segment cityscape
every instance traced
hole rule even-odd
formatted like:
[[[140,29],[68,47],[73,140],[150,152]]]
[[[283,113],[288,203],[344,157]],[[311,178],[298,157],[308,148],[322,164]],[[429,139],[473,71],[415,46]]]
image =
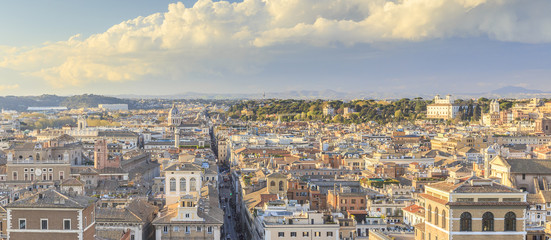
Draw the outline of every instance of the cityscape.
[[[285,240],[473,240],[490,238],[508,240],[551,240],[551,1],[542,0],[521,1],[471,0],[190,0],[48,1],[26,0],[1,3],[0,15],[0,240]]]

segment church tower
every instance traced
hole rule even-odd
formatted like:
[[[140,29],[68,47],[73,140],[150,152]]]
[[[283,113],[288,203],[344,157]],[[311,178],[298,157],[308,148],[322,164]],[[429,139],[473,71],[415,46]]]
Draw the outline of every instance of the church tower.
[[[77,125],[78,125],[78,129],[79,131],[81,130],[85,130],[87,127],[87,120],[85,116],[84,115],[80,115],[78,118]]]
[[[490,113],[498,113],[500,112],[500,108],[499,103],[497,100],[492,100],[492,102],[490,104]]]
[[[174,147],[177,148],[179,148],[180,144],[180,131],[179,129],[175,129],[174,131],[175,143]]]
[[[172,106],[172,107],[169,112],[168,117],[168,126],[170,127],[170,131],[174,131],[181,123],[181,118],[180,113],[178,109],[174,103]]]
[[[102,169],[106,167],[108,159],[108,154],[107,141],[104,139],[100,139],[95,142],[94,149],[94,168],[97,169]]]
[[[494,144],[483,150],[484,164],[484,178],[488,178],[490,175],[490,161],[494,159],[496,156],[500,155],[500,147],[498,144]]]

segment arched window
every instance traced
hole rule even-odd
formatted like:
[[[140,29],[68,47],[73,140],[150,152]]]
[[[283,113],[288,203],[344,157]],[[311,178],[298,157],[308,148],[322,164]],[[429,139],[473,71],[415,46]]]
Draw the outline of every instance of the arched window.
[[[487,212],[483,214],[482,219],[482,231],[494,231],[494,217],[492,213],[491,212]]]
[[[275,181],[271,181],[270,186],[275,187],[276,185]]]
[[[427,211],[427,221],[430,222],[432,221],[432,215],[431,217],[432,212],[431,209],[431,205],[429,205]]]
[[[195,191],[197,190],[196,186],[197,188],[196,184],[196,180],[195,178],[191,178],[190,181],[190,191]]]
[[[434,216],[434,224],[437,226],[439,224],[439,220],[438,213],[439,212],[438,207],[435,207]]]
[[[504,223],[504,227],[505,231],[516,231],[516,214],[513,212],[509,212],[505,214]]]
[[[176,190],[176,180],[175,178],[171,178],[170,181],[170,185],[169,187],[171,192],[177,191]]]
[[[279,191],[283,191],[284,190],[284,186],[282,185],[284,185],[283,181],[280,181],[279,184]]]
[[[442,221],[441,219],[442,223],[442,228],[444,228],[445,230],[446,226],[446,212],[444,209],[442,212]]]
[[[180,178],[180,192],[186,192],[187,188],[186,183],[186,179],[184,178]]]
[[[39,161],[40,159],[40,154],[38,153],[36,153],[36,160]]]
[[[460,217],[460,231],[472,231],[472,217],[470,213],[468,212],[463,212]]]

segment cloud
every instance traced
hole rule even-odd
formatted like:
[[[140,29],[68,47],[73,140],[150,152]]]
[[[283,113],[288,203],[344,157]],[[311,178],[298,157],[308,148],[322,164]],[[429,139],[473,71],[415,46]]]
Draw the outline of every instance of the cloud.
[[[40,77],[56,87],[84,85],[97,82],[119,82],[136,80],[148,76],[158,77],[181,78],[191,73],[222,76],[227,72],[243,74],[257,71],[277,53],[277,48],[282,46],[300,50],[301,46],[332,47],[336,44],[351,47],[357,44],[366,44],[393,41],[421,41],[429,39],[461,37],[486,37],[500,41],[531,43],[551,43],[551,16],[547,10],[551,8],[551,2],[546,0],[521,1],[517,0],[289,0],[246,0],[237,4],[223,1],[199,0],[192,8],[181,3],[169,4],[167,12],[132,19],[113,26],[106,31],[84,38],[78,34],[65,41],[46,43],[40,46],[16,48],[0,46],[0,67],[12,69],[27,75]]]
[[[14,84],[12,85],[0,85],[0,92],[7,90],[12,90],[20,87],[19,86],[18,84]]]

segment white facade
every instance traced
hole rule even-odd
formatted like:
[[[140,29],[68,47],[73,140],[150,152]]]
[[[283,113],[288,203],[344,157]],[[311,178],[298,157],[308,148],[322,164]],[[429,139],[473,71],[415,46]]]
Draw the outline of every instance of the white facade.
[[[446,98],[441,98],[438,94],[436,97],[435,95],[434,103],[427,106],[427,118],[434,119],[442,119],[446,120],[448,119],[452,119],[456,116],[459,111],[460,106],[458,105],[454,105],[454,101],[451,96],[452,95],[447,95]]]
[[[200,191],[202,184],[202,172],[200,169],[196,171],[189,171],[185,170],[165,171],[165,186],[166,204],[169,205],[178,202],[181,196],[190,195],[197,196]]]
[[[128,104],[99,104],[98,107],[99,108],[106,111],[128,111]]]

